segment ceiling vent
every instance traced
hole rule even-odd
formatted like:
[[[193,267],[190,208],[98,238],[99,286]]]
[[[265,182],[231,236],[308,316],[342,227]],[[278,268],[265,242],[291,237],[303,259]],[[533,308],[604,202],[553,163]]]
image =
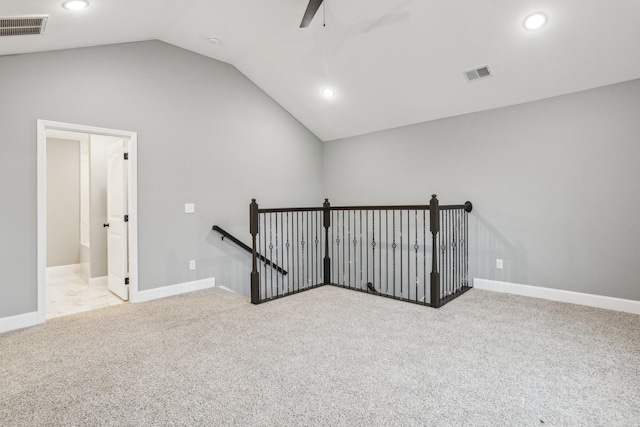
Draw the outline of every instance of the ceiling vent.
[[[39,16],[13,17],[0,17],[0,37],[30,35],[36,35],[43,34],[48,20],[48,15],[41,15]]]
[[[491,71],[488,66],[484,66],[479,68],[466,71],[464,73],[465,76],[468,81],[472,81],[488,77],[490,77],[493,75]]]

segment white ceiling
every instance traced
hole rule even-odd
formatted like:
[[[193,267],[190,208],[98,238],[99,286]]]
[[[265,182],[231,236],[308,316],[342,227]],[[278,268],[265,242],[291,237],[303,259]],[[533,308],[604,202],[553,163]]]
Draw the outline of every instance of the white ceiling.
[[[80,12],[69,12],[60,7],[62,0],[1,0],[0,16],[48,14],[50,18],[44,36],[0,37],[0,55],[157,39],[234,65],[321,139],[326,141],[426,121],[541,99],[623,81],[640,78],[640,0],[510,0],[326,0],[326,27],[322,27],[323,13],[322,7],[308,29],[298,28],[308,0],[90,0],[90,7]],[[548,25],[536,32],[524,30],[521,22],[530,12],[543,11],[549,16]],[[473,82],[466,82],[462,71],[489,64],[494,77]],[[337,91],[336,97],[327,101],[319,91],[328,85]],[[208,41],[213,35],[222,41],[217,46]]]

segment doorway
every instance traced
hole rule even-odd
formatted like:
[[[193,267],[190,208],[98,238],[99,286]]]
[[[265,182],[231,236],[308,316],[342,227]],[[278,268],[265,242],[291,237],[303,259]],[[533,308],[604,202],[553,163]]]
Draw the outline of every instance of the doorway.
[[[137,297],[137,134],[133,132],[57,122],[38,120],[37,165],[38,209],[38,315],[40,320],[115,304],[125,300],[135,301]],[[80,177],[77,193],[66,197],[77,205],[69,208],[52,197],[60,194],[59,176],[54,174],[54,181],[48,183],[47,177],[48,163],[55,159],[54,152],[61,152],[60,147],[77,150],[79,166],[72,164],[64,170],[63,175],[69,175],[69,170]],[[86,178],[92,164],[96,168],[95,194],[91,196]],[[53,220],[67,222],[67,229],[72,229],[69,239]],[[50,168],[56,168],[55,163],[49,163]],[[96,209],[91,211],[92,202]],[[61,209],[68,213],[59,214]],[[74,215],[76,224],[73,229]]]

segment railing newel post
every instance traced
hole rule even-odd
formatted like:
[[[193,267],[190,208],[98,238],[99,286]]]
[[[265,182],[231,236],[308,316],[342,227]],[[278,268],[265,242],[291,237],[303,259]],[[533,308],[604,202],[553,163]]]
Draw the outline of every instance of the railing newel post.
[[[259,230],[259,220],[258,205],[254,197],[250,205],[250,232],[252,236],[252,261],[251,284],[251,302],[257,305],[260,301],[260,293],[259,286],[260,282],[259,273],[257,269],[257,260],[258,256],[256,248],[256,241]]]
[[[439,202],[437,198],[437,195],[433,194],[430,203],[430,229],[432,236],[432,269],[430,279],[430,304],[432,307],[439,308],[441,303],[440,298],[440,275],[438,271],[438,256],[437,235],[440,230]]]
[[[324,285],[330,284],[331,272],[331,261],[329,255],[329,228],[331,224],[331,219],[330,204],[328,199],[326,198],[323,204],[323,226],[325,229],[325,244],[324,267],[323,274],[324,276],[323,281]]]
[[[467,213],[471,212],[473,208],[472,202],[468,201],[466,201],[464,205],[465,206],[464,209]]]

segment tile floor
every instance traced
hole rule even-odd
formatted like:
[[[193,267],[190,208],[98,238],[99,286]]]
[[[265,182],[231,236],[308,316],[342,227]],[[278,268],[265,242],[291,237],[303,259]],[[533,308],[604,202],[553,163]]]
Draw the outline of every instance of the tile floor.
[[[81,276],[80,273],[68,273],[70,274],[51,275],[47,274],[46,291],[46,318],[48,319],[73,314],[123,303],[123,301],[108,290],[106,286],[88,286],[86,279]]]

